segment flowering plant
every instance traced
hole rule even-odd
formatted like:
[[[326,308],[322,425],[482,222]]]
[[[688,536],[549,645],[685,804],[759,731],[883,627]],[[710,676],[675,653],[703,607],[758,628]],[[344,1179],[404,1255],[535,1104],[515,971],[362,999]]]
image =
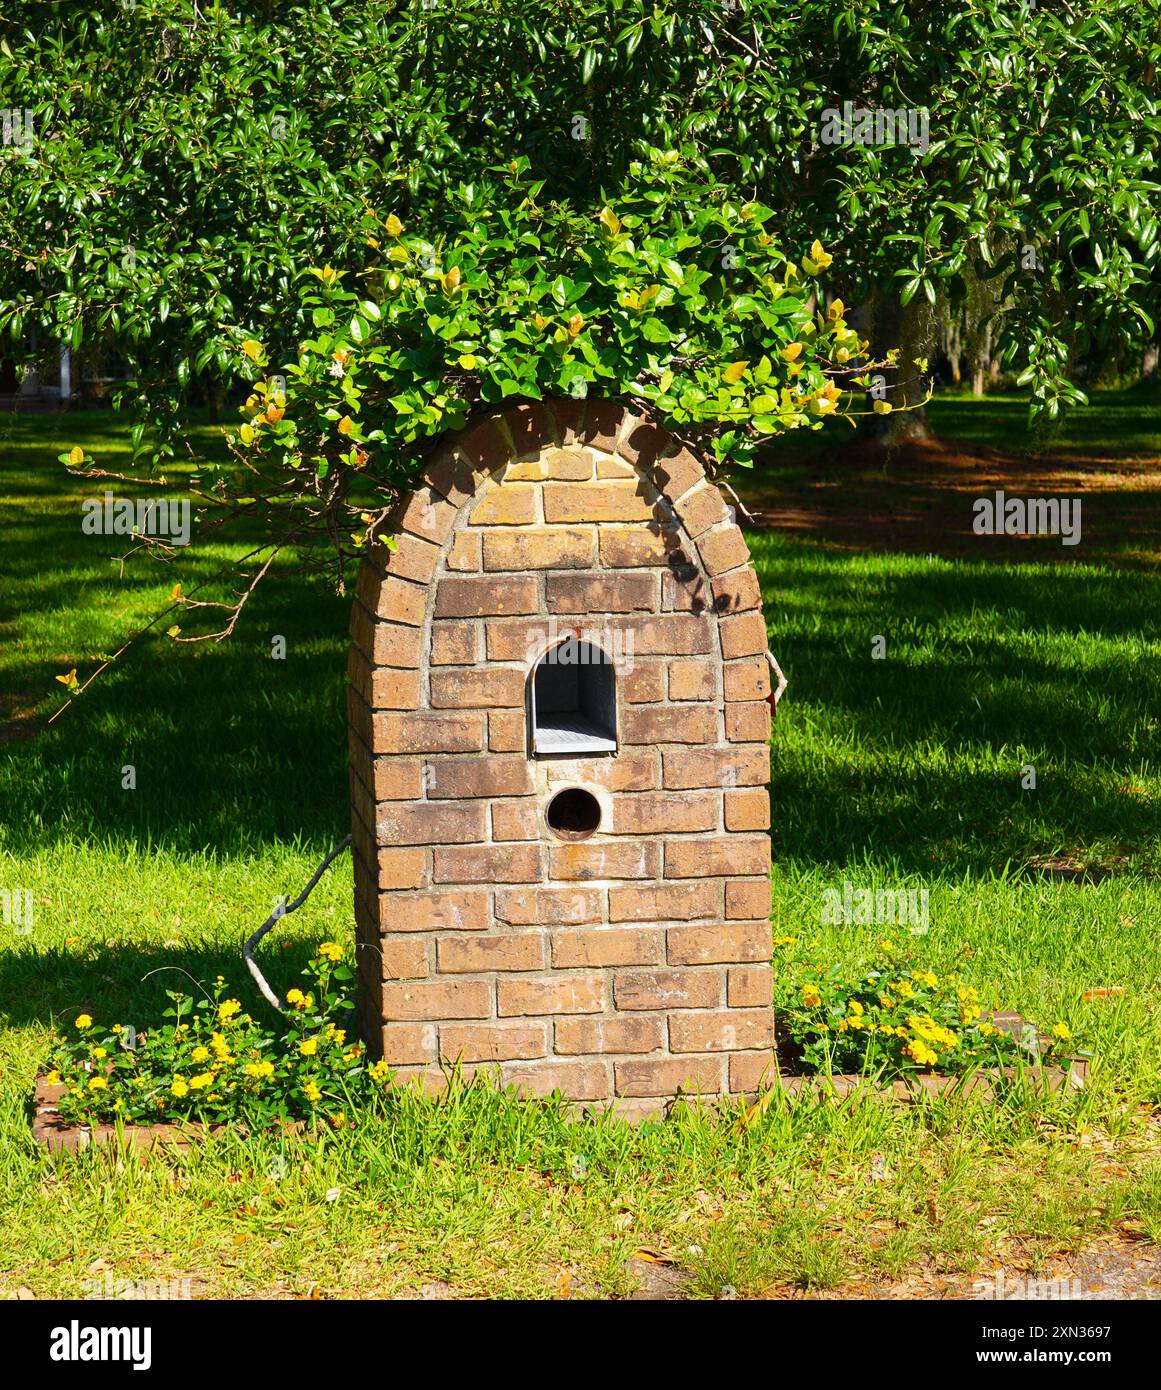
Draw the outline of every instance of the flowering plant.
[[[870,968],[857,976],[841,963],[825,967],[803,957],[796,937],[780,937],[774,941],[783,958],[775,1007],[779,1022],[801,1050],[804,1067],[810,1072],[859,1073],[880,1070],[894,1076],[917,1072],[957,1074],[1029,1060],[1029,1049],[981,1012],[979,990],[967,981],[961,967],[942,975],[909,959],[891,940],[880,941]],[[1037,1056],[1054,1056],[1073,1036],[1065,1023],[1057,1022],[1046,1039],[1037,1034]],[[957,967],[971,958],[970,946],[960,950]]]
[[[171,1002],[161,1025],[142,1032],[120,1021],[101,1028],[87,1012],[75,1017],[69,1036],[52,1051],[47,1081],[66,1087],[57,1108],[65,1121],[147,1123],[167,1120],[263,1124],[316,1118],[340,1124],[349,1108],[366,1102],[390,1074],[384,1062],[368,1065],[362,1042],[349,1039],[342,1023],[351,1003],[347,995],[354,976],[339,944],[323,942],[303,971],[304,987],[289,990],[282,1025],[268,1026],[246,1013],[220,976],[200,999],[181,992],[167,992]]]

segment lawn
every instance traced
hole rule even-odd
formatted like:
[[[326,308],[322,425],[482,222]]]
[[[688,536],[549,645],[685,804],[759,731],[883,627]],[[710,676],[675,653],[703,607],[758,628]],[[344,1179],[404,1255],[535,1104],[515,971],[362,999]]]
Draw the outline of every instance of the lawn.
[[[1111,1239],[1161,1240],[1161,995],[1159,977],[1161,574],[1109,545],[1092,558],[945,554],[934,532],[923,555],[876,543],[840,548],[814,527],[793,533],[758,520],[749,537],[763,583],[773,648],[791,681],[773,735],[773,928],[825,961],[866,958],[882,930],[820,923],[825,887],[927,887],[931,930],[912,945],[939,972],[968,944],[985,1005],[1013,1007],[1042,1025],[1063,1020],[1093,1057],[1089,1087],[1071,1098],[1015,1094],[990,1107],[962,1098],[904,1107],[870,1094],[841,1103],[779,1100],[747,1127],[726,1116],[684,1114],[648,1127],[573,1122],[552,1103],[523,1104],[475,1087],[436,1105],[401,1097],[391,1123],[347,1129],[310,1142],[226,1134],[183,1156],[86,1155],[54,1164],[30,1142],[28,1100],[38,1058],[78,1008],[143,1024],[160,1011],[177,972],[237,979],[248,1007],[263,1007],[243,981],[238,947],[280,894],[295,894],[347,825],[344,711],[346,599],[283,576],[262,587],[230,642],[176,647],[157,626],[49,726],[66,694],[53,678],[75,667],[80,678],[164,607],[173,585],[207,583],[247,542],[226,532],[168,565],[140,555],[121,573],[116,540],[80,535],[80,501],[106,486],[66,477],[55,455],[80,442],[106,467],[128,468],[124,429],[109,414],[11,417],[0,424],[0,534],[3,540],[0,885],[33,891],[36,923],[27,937],[5,927],[0,972],[0,1292],[78,1297],[87,1278],[186,1279],[199,1294],[320,1297],[409,1293],[539,1297],[625,1294],[659,1273],[691,1295],[930,1291],[966,1287],[998,1266],[1037,1273],[1065,1253]],[[1117,392],[1057,439],[1062,468],[1096,445],[1140,471],[1158,462],[1161,406],[1143,397],[1132,420]],[[269,948],[272,975],[287,983],[316,940],[349,938],[350,880],[341,862]],[[1030,448],[1006,402],[950,398],[936,424],[973,444],[1016,453]],[[197,450],[216,448],[214,429],[200,421],[189,437]],[[286,637],[286,660],[271,660],[272,636]],[[1036,767],[1036,789],[1021,788],[1021,768]]]

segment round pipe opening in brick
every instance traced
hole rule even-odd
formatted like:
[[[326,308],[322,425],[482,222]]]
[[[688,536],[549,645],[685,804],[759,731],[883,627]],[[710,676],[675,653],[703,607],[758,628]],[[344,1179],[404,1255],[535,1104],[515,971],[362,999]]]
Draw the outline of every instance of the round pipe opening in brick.
[[[596,797],[582,788],[568,788],[554,796],[547,807],[546,818],[548,826],[557,838],[568,841],[578,841],[588,839],[599,827],[601,819],[601,807]]]

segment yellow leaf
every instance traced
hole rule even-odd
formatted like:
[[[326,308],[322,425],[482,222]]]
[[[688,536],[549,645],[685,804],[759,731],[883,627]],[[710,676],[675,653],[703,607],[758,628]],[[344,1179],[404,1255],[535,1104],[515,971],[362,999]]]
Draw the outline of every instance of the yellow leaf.
[[[402,233],[403,225],[396,215],[392,213],[387,218],[383,226],[390,237],[397,237]]]
[[[622,223],[615,213],[606,205],[599,214],[599,223],[609,236],[616,236],[622,230]]]
[[[71,688],[76,684],[76,669],[74,668],[65,675],[58,675],[54,678],[59,682]]]
[[[584,325],[584,320],[582,315],[578,313],[570,317],[568,324],[568,332],[571,337],[576,337],[581,331]]]
[[[474,370],[477,365],[477,360],[475,356],[470,354],[462,354],[458,359],[459,366],[465,370]]]
[[[820,269],[825,269],[830,266],[833,260],[833,256],[825,251],[820,241],[817,238],[813,243],[809,254],[812,261],[814,261]]]
[[[167,629],[166,635],[172,639],[176,639],[181,632],[181,627],[177,625],[173,625]]]
[[[885,415],[891,413],[893,408],[892,404],[886,401],[880,400],[875,400],[872,407],[875,414]]]
[[[781,355],[784,361],[789,362],[794,362],[801,354],[803,347],[802,343],[797,342],[788,344],[782,351]]]
[[[169,596],[171,600],[176,600],[180,598],[182,594],[182,587],[180,582],[174,585]]]
[[[263,352],[262,346],[257,340],[251,339],[247,339],[242,344],[242,350],[246,356],[256,362]]]
[[[340,434],[346,436],[350,434],[354,426],[354,423],[349,416],[343,416],[339,421],[336,428]]]
[[[453,293],[459,286],[461,282],[461,275],[458,268],[452,267],[442,278],[442,283],[445,289]]]
[[[748,360],[740,360],[732,363],[723,371],[723,379],[730,384],[735,384],[739,382],[744,374],[748,366]]]
[[[833,300],[828,308],[827,315],[830,320],[838,320],[842,318],[845,312],[845,305],[841,299],[837,299]]]
[[[79,446],[74,446],[69,454],[69,464],[75,466],[84,463],[84,450]]]
[[[251,444],[256,436],[253,428],[248,424],[243,424],[240,429],[239,433],[243,444],[247,445]]]

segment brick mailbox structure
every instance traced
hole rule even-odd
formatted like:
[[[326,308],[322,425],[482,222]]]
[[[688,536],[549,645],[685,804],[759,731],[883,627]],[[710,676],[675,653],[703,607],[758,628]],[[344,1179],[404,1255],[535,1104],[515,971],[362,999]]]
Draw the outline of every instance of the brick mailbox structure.
[[[438,1087],[456,1060],[468,1075],[486,1064],[527,1096],[558,1090],[577,1102],[620,1102],[637,1111],[686,1091],[708,1096],[754,1091],[772,1060],[769,801],[770,678],[759,587],[742,534],[697,459],[658,428],[608,401],[515,406],[446,441],[395,516],[394,541],[363,561],[350,631],[349,714],[360,1020],[371,1048],[398,1069],[398,1079]]]

